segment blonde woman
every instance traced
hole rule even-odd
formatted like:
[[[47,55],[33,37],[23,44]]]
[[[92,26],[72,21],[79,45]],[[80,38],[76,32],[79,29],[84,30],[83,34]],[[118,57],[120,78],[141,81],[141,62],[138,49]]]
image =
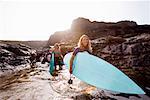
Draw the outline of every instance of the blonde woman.
[[[70,75],[72,74],[73,70],[72,68],[73,64],[73,61],[78,52],[81,52],[86,51],[90,53],[92,53],[92,49],[90,40],[88,36],[86,35],[82,35],[79,40],[77,48],[76,47],[72,54],[70,61],[70,67],[69,72],[70,70]],[[92,86],[88,87],[85,89],[80,92],[82,92],[91,91],[95,89],[95,87],[90,87]],[[71,75],[70,77],[70,79],[68,81],[69,84],[72,84],[73,82],[72,78],[71,80]]]
[[[90,40],[88,36],[86,35],[82,35],[79,40],[77,48],[76,47],[72,54],[70,61],[70,71],[69,69],[71,75],[73,70],[72,68],[73,62],[73,61],[77,53],[80,52],[86,51],[90,53],[92,53],[92,49]]]

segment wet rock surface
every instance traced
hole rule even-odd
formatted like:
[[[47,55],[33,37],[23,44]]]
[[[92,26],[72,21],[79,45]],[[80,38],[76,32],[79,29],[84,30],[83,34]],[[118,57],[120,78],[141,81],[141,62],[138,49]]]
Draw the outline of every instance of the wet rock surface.
[[[70,76],[68,70],[65,69],[65,67],[63,67],[63,70],[59,71],[59,74],[55,78],[50,75],[48,71],[49,69],[47,65],[48,64],[42,64],[38,62],[35,68],[30,68],[16,72],[12,74],[8,74],[8,75],[4,77],[0,77],[0,100],[149,100],[150,98],[146,95],[139,95],[121,94],[112,92],[104,90],[98,89],[81,81],[73,76],[72,75],[73,82],[74,83],[70,85],[67,83]]]
[[[0,91],[0,99],[3,100],[39,100],[43,99],[41,100],[47,100],[45,99],[49,100],[49,98],[50,94],[52,99],[53,97],[53,95],[51,95],[52,90],[51,92],[48,88],[49,86],[50,85],[45,83],[49,83],[48,82],[48,77],[45,76],[43,79],[42,75],[39,79],[38,75],[43,73],[39,73],[43,71],[44,70],[36,69],[25,69],[27,70],[23,70],[6,77],[1,78]],[[43,80],[47,80],[47,81],[45,81]],[[34,79],[33,77],[34,75]]]

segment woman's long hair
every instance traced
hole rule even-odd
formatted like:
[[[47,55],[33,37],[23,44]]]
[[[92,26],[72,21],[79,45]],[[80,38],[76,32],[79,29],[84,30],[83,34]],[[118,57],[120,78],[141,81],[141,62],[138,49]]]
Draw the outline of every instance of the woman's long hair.
[[[91,42],[88,36],[86,35],[82,35],[79,40],[78,45],[78,47],[84,48],[88,50],[90,52],[92,52]],[[82,39],[85,37],[87,37],[89,40],[87,47],[84,47],[82,41]]]
[[[60,48],[58,43],[55,43],[54,46],[55,49],[59,49]]]

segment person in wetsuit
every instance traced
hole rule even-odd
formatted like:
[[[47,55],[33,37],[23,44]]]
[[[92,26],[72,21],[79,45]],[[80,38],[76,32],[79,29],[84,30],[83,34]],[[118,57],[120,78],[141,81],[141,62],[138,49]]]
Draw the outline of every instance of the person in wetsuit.
[[[57,42],[54,46],[53,50],[52,51],[54,54],[54,60],[55,72],[57,69],[57,64],[59,66],[59,70],[62,70],[63,62],[63,56],[61,52],[60,47],[58,43]]]

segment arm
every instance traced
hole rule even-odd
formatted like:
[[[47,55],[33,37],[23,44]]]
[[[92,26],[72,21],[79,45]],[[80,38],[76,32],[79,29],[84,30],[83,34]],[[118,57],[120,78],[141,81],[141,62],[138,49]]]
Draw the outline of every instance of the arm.
[[[79,48],[76,48],[73,52],[71,57],[70,60],[70,69],[69,70],[72,75],[73,68],[72,70],[72,68],[74,59],[76,55],[79,51]]]
[[[70,61],[70,65],[69,69],[70,67],[69,71],[71,75],[73,70],[72,69],[73,62],[75,57],[76,56],[72,54]]]

